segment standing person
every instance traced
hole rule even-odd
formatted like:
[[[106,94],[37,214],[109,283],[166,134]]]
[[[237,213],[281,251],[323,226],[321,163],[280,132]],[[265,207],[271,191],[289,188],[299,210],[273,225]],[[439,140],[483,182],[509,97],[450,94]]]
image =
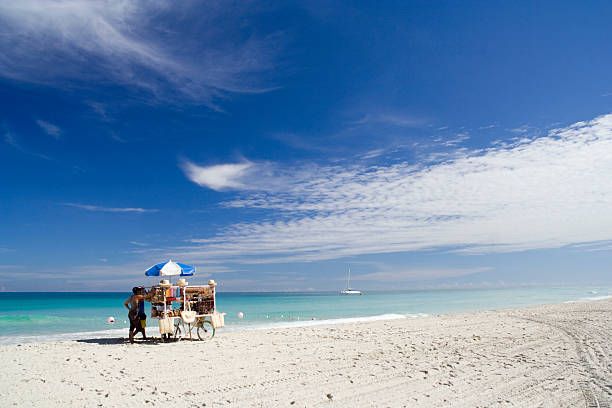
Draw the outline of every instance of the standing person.
[[[129,309],[128,316],[130,322],[129,337],[130,342],[134,344],[134,337],[138,332],[142,333],[144,339],[146,340],[145,325],[141,324],[146,320],[146,315],[144,312],[144,308],[145,300],[150,300],[150,294],[147,294],[143,287],[135,287],[132,289],[133,295],[124,302],[124,306]]]

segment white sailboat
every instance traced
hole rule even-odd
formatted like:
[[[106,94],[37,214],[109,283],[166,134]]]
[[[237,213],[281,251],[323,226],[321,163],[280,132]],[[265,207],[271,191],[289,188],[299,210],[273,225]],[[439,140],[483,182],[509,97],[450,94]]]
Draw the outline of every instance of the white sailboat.
[[[348,269],[347,282],[346,289],[340,291],[340,294],[347,295],[362,295],[362,292],[358,290],[350,288],[350,266]]]

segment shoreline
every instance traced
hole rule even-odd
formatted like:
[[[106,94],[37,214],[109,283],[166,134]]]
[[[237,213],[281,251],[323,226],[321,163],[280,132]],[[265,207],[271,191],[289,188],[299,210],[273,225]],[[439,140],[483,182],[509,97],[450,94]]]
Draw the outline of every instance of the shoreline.
[[[432,316],[450,316],[458,314],[515,310],[541,306],[568,303],[594,302],[608,299],[612,299],[612,295],[579,298],[581,299],[549,303],[538,303],[531,305],[506,308],[495,308],[462,312],[464,311],[431,314],[427,313],[412,313],[408,314],[392,313],[386,313],[377,315],[323,319],[264,322],[260,322],[249,325],[232,325],[219,329],[224,332],[301,328],[305,327],[351,323],[360,323],[383,320],[410,319]],[[0,347],[16,344],[47,343],[62,341],[72,341],[102,339],[127,339],[128,326],[127,327],[98,330],[52,333],[37,335],[22,335],[0,336]],[[147,322],[147,332],[159,337],[159,333],[156,320],[149,318]]]
[[[323,319],[283,321],[258,322],[251,325],[230,325],[220,330],[224,332],[235,332],[279,329],[286,329],[328,325],[336,325],[348,323],[363,323],[373,321],[419,318],[433,316],[450,316],[458,314],[516,310],[549,305],[569,303],[595,302],[601,300],[612,299],[612,295],[579,298],[581,299],[550,303],[538,303],[526,306],[506,308],[495,308],[463,312],[461,311],[455,312],[428,314],[430,313],[413,313],[409,314],[387,313],[377,315]],[[101,330],[62,332],[39,335],[22,335],[0,336],[0,347],[18,344],[45,343],[53,342],[101,339],[127,339],[128,326]],[[159,337],[159,333],[156,320],[148,318],[147,323],[147,332]]]
[[[575,407],[598,403],[602,406],[611,402],[612,364],[612,299],[542,305],[516,309],[429,316],[420,318],[245,331],[219,331],[213,340],[206,342],[185,341],[167,344],[152,342],[130,345],[118,339],[96,339],[0,346],[0,355],[6,367],[0,373],[0,400],[8,401],[4,406],[88,406],[93,403],[104,406],[136,406],[163,405],[180,402],[186,406],[341,406],[447,406],[452,407],[501,406]],[[28,392],[15,393],[18,388]]]

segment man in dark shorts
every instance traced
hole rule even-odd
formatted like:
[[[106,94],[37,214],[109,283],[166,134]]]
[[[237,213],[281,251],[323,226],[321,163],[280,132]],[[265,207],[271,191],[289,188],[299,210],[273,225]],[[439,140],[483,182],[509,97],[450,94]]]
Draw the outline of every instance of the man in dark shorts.
[[[129,337],[130,342],[134,344],[134,337],[138,332],[142,333],[144,339],[146,340],[145,326],[143,328],[142,322],[147,317],[144,311],[145,300],[150,300],[150,294],[147,294],[143,287],[135,287],[132,289],[133,295],[124,302],[124,306],[129,309],[128,316],[130,322]]]

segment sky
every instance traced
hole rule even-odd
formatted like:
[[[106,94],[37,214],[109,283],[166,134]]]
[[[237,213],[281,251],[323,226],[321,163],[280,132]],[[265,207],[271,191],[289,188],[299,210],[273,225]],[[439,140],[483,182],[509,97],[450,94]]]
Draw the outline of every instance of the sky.
[[[350,266],[353,287],[365,290],[495,287],[513,285],[600,285],[612,283],[612,74],[612,27],[609,23],[612,5],[606,2],[406,1],[371,2],[315,1],[145,1],[24,0],[0,4],[0,291],[126,291],[136,284],[155,284],[142,273],[151,265],[171,259],[197,267],[194,283],[215,279],[223,291],[314,291],[343,289]]]

